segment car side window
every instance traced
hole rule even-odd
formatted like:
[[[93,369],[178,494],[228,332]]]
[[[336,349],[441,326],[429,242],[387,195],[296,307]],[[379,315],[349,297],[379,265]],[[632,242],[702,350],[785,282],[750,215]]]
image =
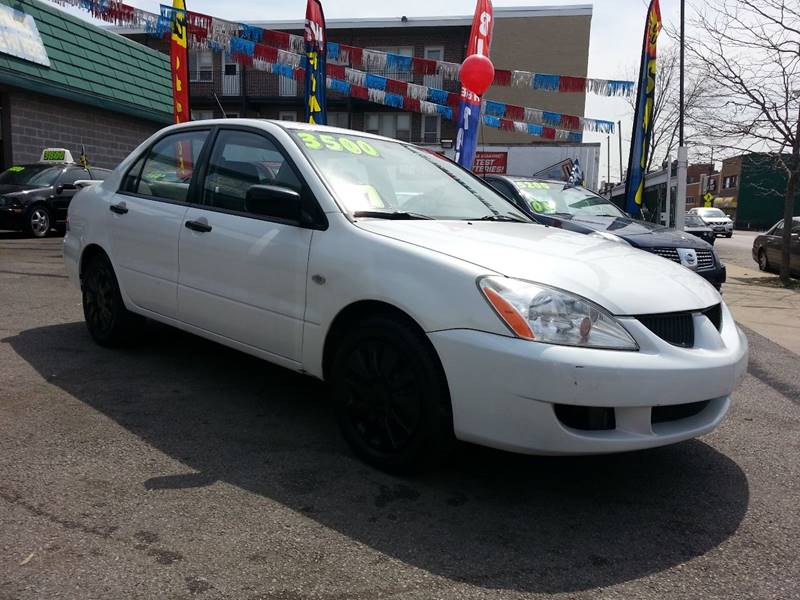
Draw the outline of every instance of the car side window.
[[[89,174],[85,169],[79,168],[71,168],[62,174],[58,181],[59,185],[70,184],[74,184],[76,181],[92,179]]]
[[[195,165],[209,133],[207,130],[188,130],[169,135],[158,141],[149,152],[135,186],[129,181],[125,182],[135,193],[177,202],[186,202]],[[135,170],[131,169],[129,177]]]
[[[246,198],[248,190],[255,185],[267,185],[283,187],[301,193],[303,186],[291,165],[271,140],[255,133],[233,130],[221,130],[217,138],[209,162],[203,189],[203,201],[206,205],[227,210],[247,213]]]
[[[784,227],[783,228],[783,223],[779,223],[775,228],[772,234],[772,235],[777,236],[782,236]]]

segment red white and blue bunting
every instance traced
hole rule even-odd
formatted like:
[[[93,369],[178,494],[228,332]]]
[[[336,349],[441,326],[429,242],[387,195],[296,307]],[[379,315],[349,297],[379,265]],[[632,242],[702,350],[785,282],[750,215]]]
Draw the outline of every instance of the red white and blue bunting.
[[[232,38],[237,38],[264,44],[297,54],[304,52],[304,36],[264,29],[256,26],[228,21],[199,13],[187,11],[191,47],[203,47],[231,53]],[[328,42],[326,47],[328,62],[366,71],[385,70],[399,73],[421,75],[439,75],[450,81],[459,81],[460,63],[411,57],[336,43]],[[588,93],[604,96],[632,96],[635,90],[634,82],[536,73],[528,71],[495,69],[494,85],[527,88],[543,92]],[[162,4],[158,14],[145,11],[115,0],[50,0],[62,6],[73,6],[89,12],[94,17],[120,26],[141,29],[150,36],[161,37],[169,34],[174,8]]]

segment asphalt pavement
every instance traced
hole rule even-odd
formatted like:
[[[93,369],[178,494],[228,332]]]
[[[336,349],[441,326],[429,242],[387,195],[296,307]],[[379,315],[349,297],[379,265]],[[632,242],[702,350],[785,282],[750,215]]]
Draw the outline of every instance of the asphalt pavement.
[[[758,269],[758,264],[752,259],[752,248],[755,238],[762,232],[744,231],[740,231],[736,230],[732,238],[716,238],[715,247],[723,263],[730,264],[749,269]]]
[[[31,240],[0,232],[0,558],[0,599],[217,598],[283,600],[522,598],[619,599],[800,598],[800,357],[750,331],[751,366],[722,428],[705,438],[647,452],[592,458],[533,458],[464,446],[448,467],[418,478],[396,478],[371,469],[353,458],[336,431],[325,385],[167,327],[149,325],[131,348],[110,351],[93,345],[83,324],[79,295],[64,278],[59,239]]]

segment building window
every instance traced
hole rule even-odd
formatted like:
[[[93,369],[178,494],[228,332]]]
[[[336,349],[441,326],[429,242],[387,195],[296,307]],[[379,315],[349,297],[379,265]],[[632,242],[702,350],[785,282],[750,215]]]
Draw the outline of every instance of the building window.
[[[211,50],[191,50],[188,55],[189,59],[189,77],[191,82],[213,82],[213,54]]]
[[[193,109],[191,112],[191,117],[193,121],[208,120],[214,118],[214,114],[213,110],[202,110]]]
[[[376,134],[405,141],[411,141],[411,115],[407,113],[383,112],[385,113],[365,113],[365,131]]]
[[[349,128],[348,112],[328,112],[327,117],[327,125],[334,127],[345,128]]]
[[[439,61],[444,60],[444,46],[426,46],[424,50],[424,58],[431,60],[435,60]],[[443,77],[440,73],[433,75],[426,75],[423,79],[423,85],[440,89],[443,87]]]
[[[422,132],[421,139],[424,144],[439,144],[440,136],[441,117],[437,115],[433,116],[429,115],[425,115],[422,119]]]
[[[297,111],[280,111],[278,115],[278,120],[283,121],[297,121]]]
[[[738,175],[732,175],[734,176],[725,177],[723,181],[723,189],[727,189],[736,188],[738,184]]]

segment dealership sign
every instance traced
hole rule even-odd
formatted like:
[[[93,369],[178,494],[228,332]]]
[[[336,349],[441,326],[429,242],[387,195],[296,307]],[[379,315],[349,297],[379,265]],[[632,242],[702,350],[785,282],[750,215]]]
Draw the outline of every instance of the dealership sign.
[[[480,175],[497,174],[507,174],[508,152],[476,152],[475,159],[473,165],[473,172]]]
[[[32,16],[0,3],[0,52],[9,55],[31,62],[45,66],[50,68],[50,61],[35,22]]]

